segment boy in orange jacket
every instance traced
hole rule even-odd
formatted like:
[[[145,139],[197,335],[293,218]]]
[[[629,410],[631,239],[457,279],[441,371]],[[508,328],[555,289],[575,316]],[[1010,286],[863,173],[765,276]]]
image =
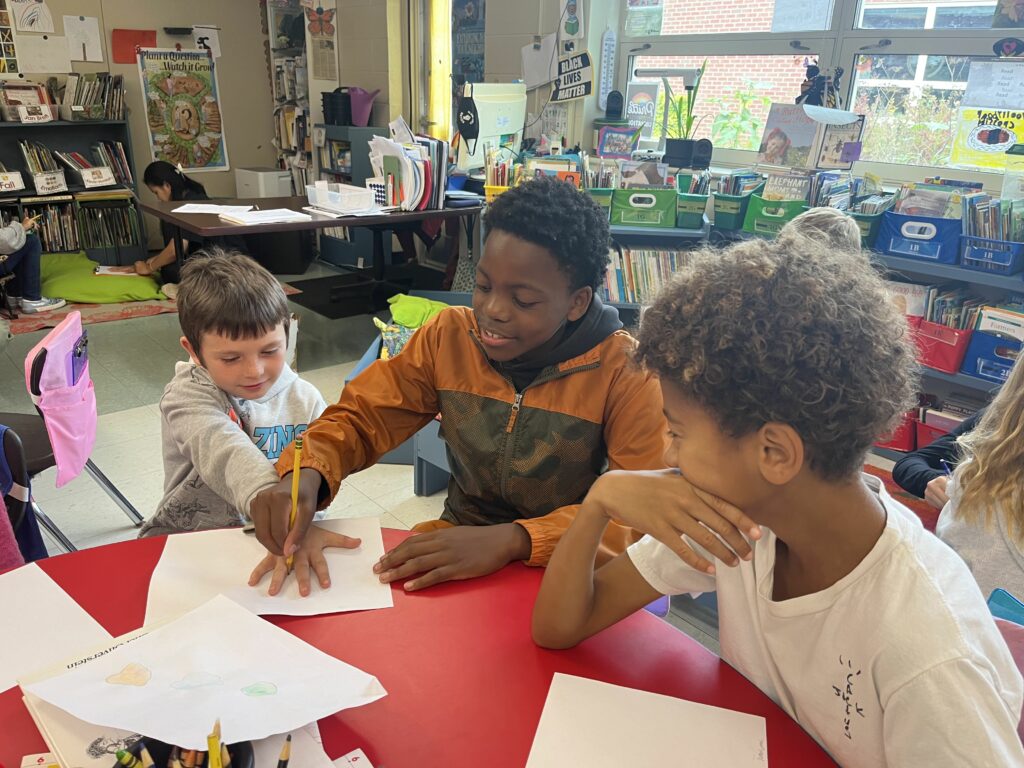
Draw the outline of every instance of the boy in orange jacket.
[[[300,547],[315,510],[328,506],[345,477],[373,465],[384,453],[405,441],[439,413],[452,474],[442,520],[419,527],[422,532],[385,555],[375,568],[383,582],[402,581],[407,590],[488,574],[515,560],[544,566],[591,485],[605,469],[661,469],[666,429],[657,382],[630,362],[635,340],[623,329],[615,309],[604,305],[595,293],[607,271],[610,236],[606,214],[586,195],[562,181],[541,177],[506,192],[491,205],[485,217],[488,235],[478,266],[472,308],[450,307],[417,332],[397,357],[375,363],[346,387],[338,403],[329,407],[304,435],[297,525],[289,532],[292,450],[285,451],[277,465],[283,481],[255,498],[251,512],[259,539],[271,553],[253,572],[252,584],[274,570],[270,591],[276,594],[286,574],[281,556],[294,553],[296,574],[305,594],[312,569],[323,587],[330,583],[322,553]],[[603,540],[603,556],[620,553],[636,538],[630,529],[611,525]],[[704,504],[693,494],[694,508]]]

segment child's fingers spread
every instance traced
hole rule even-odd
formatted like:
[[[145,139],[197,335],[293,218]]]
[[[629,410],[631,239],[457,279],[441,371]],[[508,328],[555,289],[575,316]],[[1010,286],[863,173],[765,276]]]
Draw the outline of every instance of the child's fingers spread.
[[[310,593],[310,564],[308,556],[300,555],[295,557],[293,570],[298,582],[300,595],[306,598]]]
[[[686,513],[681,513],[670,521],[679,533],[687,535],[695,543],[703,548],[714,557],[729,565],[735,565],[739,562],[736,556],[711,530]]]
[[[358,547],[362,544],[360,539],[328,531],[325,531],[323,542],[323,547],[329,547],[353,549]]]
[[[328,589],[331,585],[328,565],[322,551],[315,551],[310,555],[309,562],[311,567],[321,588]]]
[[[742,559],[749,559],[752,551],[750,546],[739,530],[729,521],[713,512],[705,515],[696,515],[702,524],[720,538]]]
[[[269,555],[262,560],[257,565],[252,572],[248,582],[249,586],[257,586],[267,574],[273,571],[275,566],[276,559],[273,555]]]
[[[279,557],[276,561],[268,592],[269,595],[273,596],[278,594],[288,574],[286,562],[285,558]]]

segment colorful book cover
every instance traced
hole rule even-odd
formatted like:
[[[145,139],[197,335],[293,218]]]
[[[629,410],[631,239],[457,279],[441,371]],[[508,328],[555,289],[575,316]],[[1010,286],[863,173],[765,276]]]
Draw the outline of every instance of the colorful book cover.
[[[762,164],[795,167],[810,167],[812,150],[815,145],[820,124],[809,116],[802,105],[772,104],[766,121],[757,163]]]
[[[842,125],[836,124],[826,125],[820,151],[817,158],[816,167],[824,169],[852,169],[853,162],[843,159],[843,153],[847,144],[855,144],[861,141],[864,125],[864,116],[860,115],[857,120],[851,123]]]
[[[784,175],[769,175],[762,197],[766,200],[787,201],[808,200],[811,184],[811,178],[805,175],[796,173]]]
[[[950,158],[951,165],[991,169],[1002,171],[1006,169],[1006,150],[1017,143],[1024,143],[1024,112],[978,108],[960,108],[956,132]]]

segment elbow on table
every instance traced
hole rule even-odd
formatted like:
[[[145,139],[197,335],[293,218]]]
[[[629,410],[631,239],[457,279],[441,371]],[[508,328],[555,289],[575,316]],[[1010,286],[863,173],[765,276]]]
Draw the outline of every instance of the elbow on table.
[[[568,628],[560,627],[551,621],[538,618],[535,612],[532,623],[532,636],[535,644],[543,648],[553,650],[563,650],[576,646],[583,638],[582,634]]]

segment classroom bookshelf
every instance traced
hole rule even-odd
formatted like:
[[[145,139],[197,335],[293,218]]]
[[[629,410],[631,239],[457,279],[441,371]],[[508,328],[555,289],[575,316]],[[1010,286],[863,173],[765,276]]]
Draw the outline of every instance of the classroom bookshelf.
[[[687,252],[708,241],[710,225],[705,215],[702,227],[694,229],[649,227],[613,224],[610,228],[615,251],[608,273],[608,281],[602,298],[618,307],[636,310],[649,303],[674,272],[686,265]]]
[[[369,141],[375,136],[388,136],[388,128],[327,125],[316,125],[316,130],[323,129],[325,134],[324,147],[316,147],[316,158],[319,177],[328,181],[353,185],[362,188],[373,173],[369,159]],[[372,255],[372,232],[362,228],[354,229],[334,228],[320,231],[320,258],[339,266],[367,266]],[[390,261],[390,238],[385,238],[385,259]],[[348,165],[342,169],[334,165],[342,158],[347,158]]]
[[[271,86],[274,103],[274,145],[276,149],[278,167],[291,172],[294,195],[302,195],[306,184],[311,182],[312,148],[310,125],[309,77],[307,60],[304,9],[299,0],[280,0],[266,4],[268,28],[270,34]]]
[[[41,215],[38,230],[45,253],[84,251],[93,260],[106,265],[124,265],[146,256],[146,241],[144,225],[136,204],[137,182],[129,128],[126,120],[98,120],[54,121],[30,124],[0,121],[0,161],[8,170],[21,172],[26,188],[18,191],[0,192],[0,218],[5,222],[28,215]],[[96,165],[109,165],[117,183],[106,187],[87,189],[69,168],[63,168],[68,190],[50,194],[38,194],[32,186],[32,175],[28,171],[18,143],[24,140],[39,142],[54,151],[80,154]]]

